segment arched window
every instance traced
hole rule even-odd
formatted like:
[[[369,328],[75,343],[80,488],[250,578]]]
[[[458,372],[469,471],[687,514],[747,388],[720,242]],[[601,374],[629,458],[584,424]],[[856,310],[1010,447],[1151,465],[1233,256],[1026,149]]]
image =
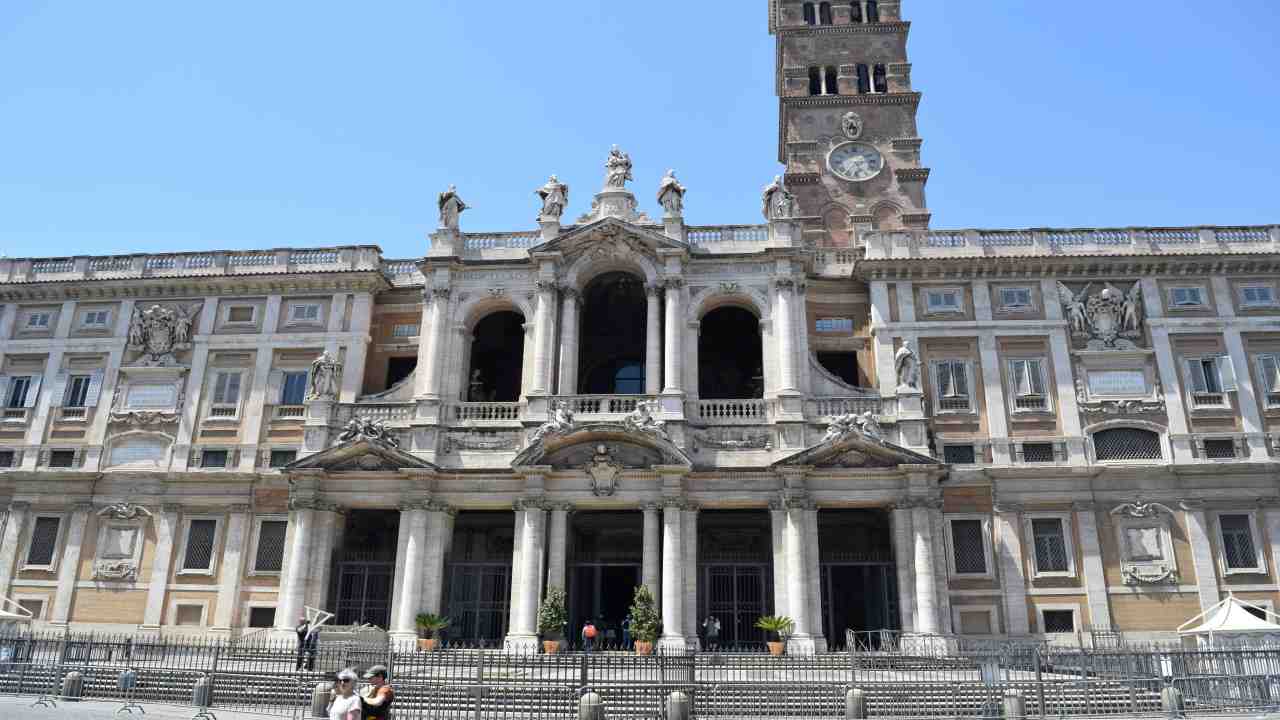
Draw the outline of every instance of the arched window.
[[[806,24],[811,26],[816,24],[816,19],[815,4],[810,2],[811,3],[805,3],[803,7],[804,20]]]
[[[470,366],[464,397],[469,402],[513,402],[518,400],[521,393],[521,359],[524,353],[524,316],[512,311],[502,311],[488,315],[477,323],[473,332],[474,338],[471,349]]]
[[[874,89],[877,94],[888,93],[887,74],[886,66],[882,64],[876,64],[874,68]]]
[[[824,94],[829,95],[835,95],[839,93],[838,78],[837,68],[834,66],[827,66],[825,69],[825,81]]]
[[[614,382],[614,394],[642,394],[644,390],[644,373],[643,366],[637,362],[630,362],[619,368],[615,375]]]
[[[823,2],[819,4],[818,13],[820,25],[831,25],[833,22],[831,4],[828,2]]]
[[[871,79],[869,67],[865,64],[859,64],[856,66],[857,82],[857,92],[860,94],[868,94],[871,90]]]
[[[821,95],[823,82],[822,73],[822,68],[814,66],[809,68],[809,94],[812,96]]]
[[[698,347],[699,396],[704,399],[757,399],[763,397],[763,351],[758,318],[751,312],[739,307],[728,306],[714,309],[704,315],[700,324]]]
[[[854,0],[851,4],[851,23],[860,24],[864,22],[864,17],[862,7],[862,0]]]
[[[1092,435],[1096,460],[1104,461],[1160,460],[1163,456],[1160,435],[1153,431],[1139,428],[1121,427],[1101,430]]]
[[[866,23],[876,23],[880,22],[880,17],[877,0],[866,0],[866,6],[867,10],[866,15]]]

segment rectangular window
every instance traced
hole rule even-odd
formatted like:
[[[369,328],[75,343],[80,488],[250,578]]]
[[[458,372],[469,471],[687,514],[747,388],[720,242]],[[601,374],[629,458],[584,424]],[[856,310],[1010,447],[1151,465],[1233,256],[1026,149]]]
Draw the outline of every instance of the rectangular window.
[[[971,445],[946,445],[944,448],[944,461],[949,464],[976,464],[976,453],[975,446]]]
[[[419,336],[421,327],[417,324],[395,324],[392,330],[392,337],[401,338],[409,338]]]
[[[230,306],[227,311],[226,320],[227,324],[251,324],[255,321],[256,311],[256,306],[250,305],[243,305],[239,306]]]
[[[204,606],[196,604],[179,604],[175,606],[175,617],[174,624],[178,626],[197,627],[203,625],[204,611]]]
[[[957,612],[960,619],[960,633],[964,635],[990,635],[995,633],[992,624],[992,613],[987,609],[971,610],[958,607]]]
[[[220,371],[215,374],[212,400],[211,417],[228,418],[235,418],[238,413],[239,401],[242,373],[238,371]]]
[[[211,571],[217,534],[217,521],[213,519],[192,519],[189,524],[182,565],[183,571]]]
[[[803,7],[803,14],[805,23],[811,26],[816,25],[817,21],[816,7],[814,3],[805,3]]]
[[[863,23],[864,19],[861,0],[854,0],[851,3],[851,23]]]
[[[17,376],[9,378],[9,384],[5,399],[5,406],[9,408],[16,408],[29,407],[32,403],[28,403],[28,395],[31,388],[33,378],[30,376]]]
[[[261,573],[277,573],[281,571],[283,559],[287,526],[287,520],[262,520],[259,525],[257,542],[255,550],[254,571]]]
[[[290,306],[290,322],[297,324],[317,324],[321,322],[321,305],[318,303],[305,303],[303,304],[294,304]]]
[[[878,0],[867,0],[866,4],[867,10],[867,23],[876,23],[880,22],[880,15],[878,7]]]
[[[15,466],[16,458],[16,451],[12,450],[0,450],[0,469],[11,468]]]
[[[1275,291],[1271,285],[1247,285],[1241,287],[1240,291],[1241,295],[1241,306],[1246,307],[1254,308],[1261,307],[1272,307],[1276,306]]]
[[[253,607],[249,609],[248,626],[251,628],[273,628],[275,618],[276,608],[272,607]]]
[[[1236,459],[1236,448],[1234,440],[1227,438],[1219,438],[1217,439],[1207,439],[1203,440],[1203,456],[1207,459]]]
[[[822,75],[822,68],[814,66],[808,68],[809,82],[809,95],[814,96],[821,95],[823,82]]]
[[[54,450],[50,452],[48,466],[50,468],[69,469],[76,467],[76,456],[77,454],[75,450]]]
[[[107,310],[91,310],[83,313],[81,317],[81,327],[85,329],[104,329],[108,327],[110,312]]]
[[[972,409],[970,398],[968,368],[968,362],[957,360],[943,360],[935,363],[934,367],[935,371],[936,389],[939,410],[945,412],[966,412]]]
[[[228,450],[211,450],[203,450],[201,457],[201,467],[206,469],[213,468],[226,468],[228,460]]]
[[[1056,461],[1055,447],[1053,443],[1022,443],[1022,449],[1023,461],[1027,463],[1051,463]]]
[[[871,77],[869,67],[865,64],[857,64],[856,69],[858,94],[867,94],[871,92]]]
[[[29,599],[18,599],[16,602],[18,606],[28,613],[32,619],[39,620],[43,619],[44,599]]]
[[[1067,574],[1071,571],[1063,521],[1058,518],[1032,518],[1031,525],[1037,574]]]
[[[51,568],[54,564],[55,553],[58,541],[61,521],[59,517],[37,517],[33,526],[25,566],[39,568]]]
[[[1075,612],[1071,610],[1059,610],[1043,609],[1041,612],[1042,624],[1044,633],[1073,633],[1076,631],[1075,622]]]
[[[1223,560],[1228,571],[1261,571],[1262,565],[1257,554],[1257,546],[1254,540],[1253,528],[1250,515],[1245,514],[1221,514],[1219,518],[1222,546]]]
[[[26,329],[32,331],[41,331],[49,329],[52,315],[50,312],[33,312],[28,314],[25,326]]]
[[[83,375],[76,375],[69,378],[65,397],[64,398],[64,406],[74,408],[82,408],[86,406],[86,402],[88,398],[91,376]]]
[[[283,374],[283,378],[280,401],[280,405],[302,405],[305,400],[308,376],[308,371],[288,371]]]
[[[1204,306],[1203,289],[1197,286],[1188,286],[1186,287],[1175,287],[1171,289],[1171,303],[1174,308],[1195,308]]]
[[[887,73],[886,65],[882,64],[875,64],[873,72],[874,89],[877,94],[884,94],[888,92]]]
[[[1222,356],[1185,359],[1185,364],[1188,382],[1192,392],[1193,407],[1204,407],[1223,406],[1227,404],[1225,393],[1237,390],[1234,371],[1230,356]]]
[[[815,332],[843,332],[848,333],[853,331],[854,326],[853,319],[849,318],[818,318],[815,323]]]
[[[953,568],[955,575],[986,575],[988,571],[983,521],[979,519],[950,519]]]
[[[270,454],[269,465],[272,468],[282,468],[294,462],[297,455],[297,450],[272,450]]]
[[[1267,354],[1257,356],[1257,365],[1259,376],[1259,385],[1265,397],[1266,407],[1280,407],[1280,355],[1274,354]]]
[[[1014,399],[1014,411],[1043,411],[1048,409],[1048,400],[1044,372],[1044,364],[1042,360],[1034,359],[1012,360],[1010,364],[1010,377]]]
[[[927,290],[925,294],[927,311],[931,313],[962,313],[960,290],[948,289],[946,290]]]
[[[835,95],[839,93],[838,76],[838,72],[836,66],[827,66],[824,71],[824,86],[823,90],[825,95]]]
[[[1005,310],[1026,310],[1032,308],[1032,292],[1030,288],[1026,287],[1006,287],[999,290],[1000,303],[1000,307]]]

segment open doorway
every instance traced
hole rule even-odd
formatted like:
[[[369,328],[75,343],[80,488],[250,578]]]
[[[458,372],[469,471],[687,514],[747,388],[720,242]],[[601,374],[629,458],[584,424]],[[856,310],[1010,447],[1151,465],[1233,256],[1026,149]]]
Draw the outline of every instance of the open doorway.
[[[897,630],[901,625],[898,599],[896,569],[892,552],[892,539],[888,512],[878,509],[823,509],[818,511],[818,524],[822,602],[822,628],[829,646],[833,649],[846,647],[848,633],[852,631],[861,647],[875,647],[881,630]]]
[[[643,547],[643,514],[636,511],[582,512],[573,514],[569,551],[571,560],[568,583],[570,625],[566,638],[574,644],[580,643],[580,630],[587,619],[593,620],[600,634],[596,642],[616,646],[623,643],[622,624],[628,613],[635,589],[640,584]]]

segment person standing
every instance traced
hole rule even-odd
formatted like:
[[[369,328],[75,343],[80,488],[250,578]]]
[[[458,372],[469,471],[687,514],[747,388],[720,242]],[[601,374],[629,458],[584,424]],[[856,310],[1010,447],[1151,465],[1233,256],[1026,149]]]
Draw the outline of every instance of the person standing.
[[[362,711],[360,698],[355,691],[357,679],[355,672],[350,669],[345,669],[337,674],[332,698],[327,710],[328,720],[361,720]]]
[[[581,635],[585,652],[589,654],[593,650],[596,638],[599,632],[592,619],[588,619],[582,628]]]
[[[708,650],[715,651],[719,649],[719,640],[721,629],[721,622],[713,615],[709,614],[706,619],[702,622],[701,626],[703,630],[706,643]]]
[[[298,639],[296,671],[301,671],[304,667],[308,670],[314,670],[318,639],[318,631],[313,631],[311,624],[305,616],[301,616],[295,631]]]
[[[388,668],[384,665],[373,665],[367,669],[363,676],[369,683],[360,691],[363,714],[363,720],[384,720],[389,717],[389,710],[395,698],[394,690],[387,682]]]
[[[622,636],[624,649],[631,649],[632,644],[631,631],[631,627],[633,620],[632,616],[629,612],[625,617],[622,623]]]

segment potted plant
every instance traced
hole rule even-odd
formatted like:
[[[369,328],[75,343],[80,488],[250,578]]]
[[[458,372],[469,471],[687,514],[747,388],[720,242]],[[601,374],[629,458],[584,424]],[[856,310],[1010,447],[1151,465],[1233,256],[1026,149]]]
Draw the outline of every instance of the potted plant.
[[[650,655],[653,651],[653,645],[660,633],[660,618],[656,610],[653,597],[648,587],[644,585],[636,586],[630,610],[631,620],[630,631],[635,643],[637,655]]]
[[[777,641],[767,641],[770,655],[779,656],[783,654],[787,639],[794,629],[794,622],[791,618],[784,616],[761,616],[756,623],[756,627],[769,633],[773,633],[777,637]]]
[[[538,614],[538,631],[542,635],[544,654],[554,654],[558,652],[564,637],[564,629],[568,621],[566,607],[565,591],[559,587],[550,587],[540,606]]]
[[[419,642],[419,649],[428,652],[433,651],[437,643],[436,634],[450,626],[452,620],[443,616],[431,613],[419,613],[416,618],[416,625],[422,632],[424,636]]]

